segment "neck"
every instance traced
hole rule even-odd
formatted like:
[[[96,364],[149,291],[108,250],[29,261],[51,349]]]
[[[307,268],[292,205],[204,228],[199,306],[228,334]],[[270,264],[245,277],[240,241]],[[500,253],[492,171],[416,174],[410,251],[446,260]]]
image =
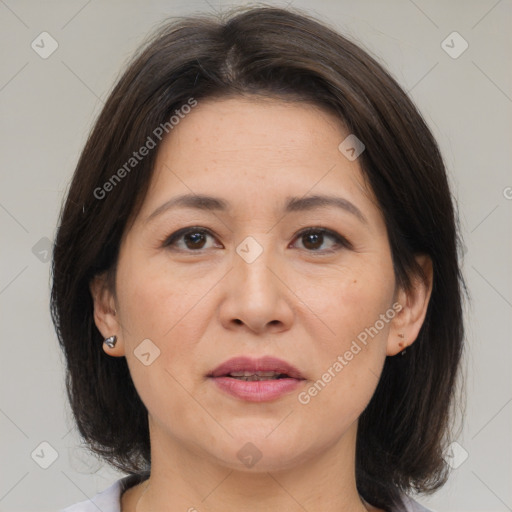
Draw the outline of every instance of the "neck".
[[[355,443],[357,428],[356,421],[339,441],[324,452],[310,455],[297,463],[290,463],[290,467],[262,467],[257,471],[258,463],[253,468],[243,471],[220,464],[204,454],[185,446],[177,440],[164,439],[161,432],[150,426],[151,436],[151,475],[149,479],[126,491],[122,496],[122,512],[148,512],[152,510],[171,512],[178,510],[193,512],[229,512],[249,509],[253,512],[265,512],[272,510],[291,512],[317,511],[328,512],[364,512],[368,510],[378,511],[361,500],[357,491],[355,479]]]

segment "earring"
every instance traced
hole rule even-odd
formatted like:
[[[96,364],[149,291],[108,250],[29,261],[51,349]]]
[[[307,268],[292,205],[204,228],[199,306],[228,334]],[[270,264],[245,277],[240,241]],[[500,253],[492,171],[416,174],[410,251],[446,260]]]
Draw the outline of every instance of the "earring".
[[[109,348],[114,348],[117,341],[117,336],[113,335],[105,339],[104,342]]]
[[[400,353],[403,357],[406,353],[407,345]],[[405,338],[404,334],[402,333],[398,333],[398,336],[403,339]],[[402,347],[403,345],[403,343],[401,342],[399,342],[399,346]]]

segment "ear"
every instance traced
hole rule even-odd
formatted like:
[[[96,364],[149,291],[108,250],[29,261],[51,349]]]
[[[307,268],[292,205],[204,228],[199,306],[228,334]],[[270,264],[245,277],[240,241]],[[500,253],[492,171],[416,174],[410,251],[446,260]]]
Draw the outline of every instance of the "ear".
[[[117,314],[114,295],[109,286],[107,280],[107,272],[97,275],[90,281],[89,286],[93,300],[94,310],[94,320],[97,327],[104,339],[114,335],[118,337],[115,347],[111,348],[103,343],[103,350],[109,355],[118,357],[124,355],[124,344],[121,335],[121,328]]]
[[[397,302],[403,307],[393,319],[391,323],[391,328],[389,334],[387,348],[387,356],[394,356],[414,343],[423,324],[426,314],[432,290],[433,280],[433,267],[431,259],[428,255],[421,254],[416,256],[416,260],[423,270],[424,277],[418,275],[413,278],[411,284],[411,289],[408,291],[401,289],[397,292]]]

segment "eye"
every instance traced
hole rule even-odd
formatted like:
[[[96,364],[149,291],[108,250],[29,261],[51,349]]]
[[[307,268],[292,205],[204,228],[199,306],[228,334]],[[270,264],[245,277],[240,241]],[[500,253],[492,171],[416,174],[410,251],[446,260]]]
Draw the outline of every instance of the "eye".
[[[340,249],[341,247],[352,248],[352,246],[347,239],[335,232],[324,228],[307,228],[299,233],[296,238],[303,241],[304,248],[309,252],[330,253]],[[197,252],[204,249],[208,249],[206,242],[208,237],[215,238],[213,234],[207,229],[199,227],[187,227],[179,230],[169,236],[162,244],[163,247],[172,247],[178,250]],[[320,249],[325,242],[326,238],[334,242],[329,249]]]
[[[335,232],[324,228],[308,228],[300,232],[297,236],[297,240],[302,240],[304,246],[308,252],[331,253],[343,247],[350,248],[352,247],[350,243],[347,239]],[[320,249],[324,242],[325,237],[334,241],[334,248],[332,245],[330,249]]]
[[[190,227],[179,230],[171,235],[164,241],[163,246],[166,247],[173,246],[179,250],[189,250],[196,251],[209,248],[205,246],[205,242],[208,236],[213,237],[210,231],[199,227]],[[183,239],[184,246],[176,243],[182,240]]]

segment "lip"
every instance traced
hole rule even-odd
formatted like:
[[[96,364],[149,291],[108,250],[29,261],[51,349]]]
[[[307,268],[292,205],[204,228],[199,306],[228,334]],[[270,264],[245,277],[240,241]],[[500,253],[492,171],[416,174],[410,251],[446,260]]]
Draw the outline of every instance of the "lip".
[[[208,376],[223,392],[240,399],[253,402],[262,402],[275,400],[297,389],[305,379],[297,368],[283,360],[268,356],[255,359],[248,357],[236,357],[224,362],[211,372]],[[271,371],[286,374],[285,378],[256,381],[245,381],[230,377],[229,372],[247,371],[260,372]]]
[[[225,376],[232,372],[245,371],[252,371],[256,372],[261,371],[272,371],[285,374],[294,379],[303,379],[303,376],[297,368],[283,360],[270,356],[266,356],[256,359],[242,356],[232,358],[221,364],[208,375],[210,377],[218,377]]]

